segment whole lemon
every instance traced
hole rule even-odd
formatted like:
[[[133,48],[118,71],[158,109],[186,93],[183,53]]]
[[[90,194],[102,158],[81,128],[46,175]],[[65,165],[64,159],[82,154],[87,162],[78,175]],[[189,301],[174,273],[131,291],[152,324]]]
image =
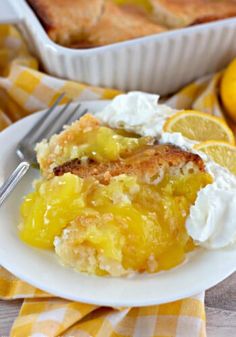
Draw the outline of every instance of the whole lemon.
[[[225,71],[222,78],[221,82],[220,91],[221,96],[224,107],[229,116],[236,122],[236,59],[234,59],[228,66]]]

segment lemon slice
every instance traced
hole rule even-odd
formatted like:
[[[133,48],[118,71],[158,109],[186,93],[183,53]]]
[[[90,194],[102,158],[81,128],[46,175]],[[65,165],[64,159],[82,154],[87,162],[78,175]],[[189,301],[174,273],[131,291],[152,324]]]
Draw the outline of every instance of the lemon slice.
[[[163,128],[165,132],[180,132],[183,136],[192,140],[201,141],[214,140],[219,141],[223,141],[231,144],[235,144],[234,134],[223,119],[218,117],[213,116],[208,114],[192,110],[185,110],[175,114],[168,119],[165,123]]]
[[[225,142],[207,141],[208,142],[203,142],[195,145],[194,148],[199,151],[206,153],[210,158],[220,165],[226,168],[232,173],[236,175],[236,146],[231,145]]]
[[[226,111],[233,120],[236,121],[236,59],[229,64],[229,65],[226,69],[223,75],[221,82],[220,91],[223,104],[226,110]]]

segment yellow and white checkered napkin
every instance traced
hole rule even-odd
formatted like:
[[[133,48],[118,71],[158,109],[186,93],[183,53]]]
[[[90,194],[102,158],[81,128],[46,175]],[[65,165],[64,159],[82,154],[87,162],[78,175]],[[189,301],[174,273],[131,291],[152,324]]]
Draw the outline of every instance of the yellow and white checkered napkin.
[[[8,300],[19,298],[24,298],[24,303],[11,331],[11,337],[52,337],[56,336],[85,337],[206,337],[205,322],[204,294],[202,294],[168,304],[143,308],[125,308],[121,309],[95,306],[56,298],[37,289],[16,278],[5,270],[0,267],[0,298]],[[80,83],[60,79],[44,74],[38,70],[38,61],[30,55],[24,42],[14,27],[5,25],[0,27],[0,130],[19,119],[35,111],[46,108],[51,104],[60,93],[66,93],[63,103],[70,99],[77,100],[108,99],[112,98],[120,92],[115,90],[88,86]],[[221,73],[198,80],[184,89],[167,101],[169,105],[178,109],[186,108],[192,108],[217,115],[222,115],[217,93]]]
[[[0,298],[5,299],[25,298],[19,315],[15,321],[11,331],[11,337],[52,337],[56,336],[71,337],[206,337],[205,326],[204,294],[202,294],[168,304],[139,308],[124,308],[120,309],[104,307],[99,307],[92,305],[75,302],[53,297],[19,280],[2,268],[0,268]]]

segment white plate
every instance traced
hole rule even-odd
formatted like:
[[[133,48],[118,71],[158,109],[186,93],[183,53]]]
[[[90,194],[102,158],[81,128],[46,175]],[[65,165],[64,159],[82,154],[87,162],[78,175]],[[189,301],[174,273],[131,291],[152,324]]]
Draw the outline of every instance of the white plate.
[[[17,225],[19,221],[19,206],[22,200],[22,196],[29,192],[32,188],[32,181],[38,176],[38,172],[32,169],[22,181],[8,200],[0,210],[0,264],[23,280],[54,295],[74,300],[93,304],[109,306],[140,306],[153,305],[172,301],[198,293],[220,282],[236,270],[236,247],[222,250],[210,251],[199,249],[189,255],[186,262],[174,269],[156,274],[144,275],[137,275],[130,278],[115,278],[90,276],[78,273],[68,268],[61,266],[53,252],[33,248],[24,244],[18,237]],[[17,161],[14,151],[17,143],[31,127],[39,117],[41,113],[25,118],[8,128],[0,134],[0,178],[2,182],[16,165]],[[92,113],[103,108],[107,102],[87,102],[83,103]]]

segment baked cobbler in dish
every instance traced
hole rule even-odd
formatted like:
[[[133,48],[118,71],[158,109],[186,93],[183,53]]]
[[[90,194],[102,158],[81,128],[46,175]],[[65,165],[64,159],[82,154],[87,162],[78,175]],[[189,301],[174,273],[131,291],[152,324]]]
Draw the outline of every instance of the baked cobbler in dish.
[[[57,43],[70,48],[88,48],[101,46],[145,36],[164,32],[169,29],[185,27],[192,25],[236,16],[236,0],[141,0],[137,1],[133,0],[53,0],[27,0],[44,27],[50,38]]]

